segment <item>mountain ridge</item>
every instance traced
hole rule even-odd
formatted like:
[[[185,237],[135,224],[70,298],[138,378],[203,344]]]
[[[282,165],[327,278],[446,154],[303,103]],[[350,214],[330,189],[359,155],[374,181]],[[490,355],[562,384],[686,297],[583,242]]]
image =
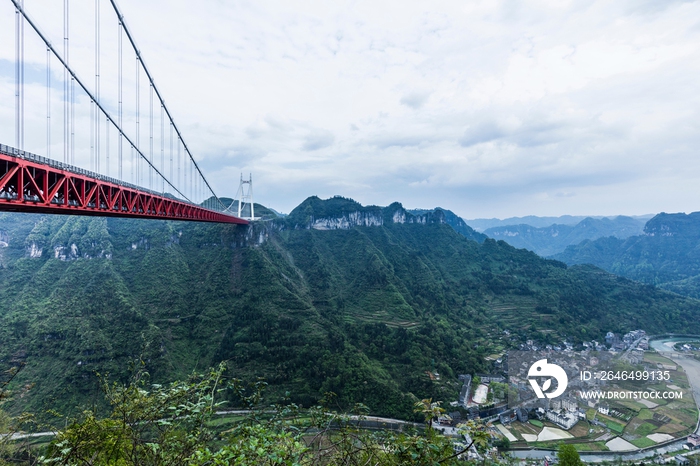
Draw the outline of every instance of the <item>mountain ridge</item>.
[[[562,252],[551,257],[571,265],[587,263],[593,264],[606,270],[631,279],[658,286],[692,297],[700,298],[700,222],[700,212],[688,213],[660,213],[647,222],[642,234],[623,239],[613,238],[601,238],[593,241],[589,240],[568,247]]]
[[[618,216],[613,219],[588,217],[573,225],[563,225],[555,224],[547,227],[537,228],[526,225],[504,226],[490,228],[484,231],[484,234],[495,239],[502,239],[515,247],[529,249],[544,257],[552,256],[557,253],[564,251],[567,246],[577,244],[584,240],[612,236],[622,239],[642,233],[645,223],[630,217]]]

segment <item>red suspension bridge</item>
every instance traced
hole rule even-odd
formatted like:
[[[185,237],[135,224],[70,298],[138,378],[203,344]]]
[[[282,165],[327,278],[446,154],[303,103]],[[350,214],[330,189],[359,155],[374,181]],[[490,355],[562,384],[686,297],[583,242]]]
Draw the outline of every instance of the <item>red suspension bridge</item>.
[[[0,210],[6,211],[202,221],[245,224],[249,222],[228,213],[228,207],[215,194],[185,142],[152,77],[115,1],[111,0],[94,0],[94,83],[88,83],[84,57],[78,60],[83,68],[79,70],[71,64],[71,23],[76,20],[85,28],[85,5],[93,0],[82,0],[78,11],[71,11],[70,0],[63,0],[63,15],[47,12],[59,2],[36,7],[35,14],[50,19],[62,18],[63,37],[53,41],[25,9],[24,0],[9,0],[14,8],[15,147],[0,144]],[[42,88],[46,105],[45,131],[37,131],[36,111],[32,111],[33,118],[25,117],[25,102],[30,98],[33,106],[37,101],[37,88]],[[33,149],[44,143],[45,157],[25,150],[25,132]],[[104,76],[104,61],[112,63],[112,75]],[[37,69],[44,66],[46,81],[39,83]],[[62,149],[63,161],[52,158],[51,153]],[[144,124],[148,127],[147,144],[143,143]],[[107,16],[101,13],[102,3],[109,5]],[[105,40],[103,29],[111,29],[110,40]],[[63,43],[61,51],[52,43]],[[130,65],[128,80],[125,59]],[[30,32],[25,40],[25,29]]]

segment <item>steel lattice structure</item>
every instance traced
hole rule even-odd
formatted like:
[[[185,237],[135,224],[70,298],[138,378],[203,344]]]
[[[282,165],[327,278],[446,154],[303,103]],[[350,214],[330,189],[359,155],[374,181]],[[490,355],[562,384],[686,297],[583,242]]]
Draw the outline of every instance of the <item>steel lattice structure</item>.
[[[10,0],[15,9],[15,107],[16,148],[0,145],[0,210],[26,212],[202,221],[241,224],[249,223],[230,214],[201,171],[163,99],[115,0],[95,0],[95,84],[92,88],[70,61],[70,24],[69,0],[63,0],[63,52],[59,50],[24,9],[24,0]],[[46,158],[24,151],[25,23],[44,44],[46,52]],[[107,22],[116,20],[118,36],[118,101],[105,100],[101,92],[101,34],[100,3],[109,1],[115,16]],[[51,159],[51,61],[58,62],[63,70],[63,139],[64,151],[63,162]],[[135,126],[133,133],[125,131],[123,109],[123,36],[135,55],[134,106],[132,115]],[[76,89],[90,101],[90,170],[86,170],[86,151],[76,151],[75,125]],[[140,78],[145,74],[149,98],[149,150],[143,149],[140,129]],[[116,130],[118,178],[110,177],[110,131]],[[154,152],[154,122],[157,118],[160,125],[160,162]],[[131,154],[129,183],[123,173],[124,149]],[[166,124],[170,132],[169,177],[165,155]],[[159,107],[160,117],[154,116],[154,103]],[[185,149],[182,160],[179,148]]]
[[[105,216],[215,222],[224,223],[247,224],[246,220],[211,210],[174,198],[165,196],[97,174],[0,144],[0,210],[41,213]]]

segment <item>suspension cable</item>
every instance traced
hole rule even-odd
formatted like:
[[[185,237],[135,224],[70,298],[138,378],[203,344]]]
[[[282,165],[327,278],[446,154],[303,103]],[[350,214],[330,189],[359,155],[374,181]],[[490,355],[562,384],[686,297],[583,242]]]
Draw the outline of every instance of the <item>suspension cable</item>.
[[[47,64],[46,68],[47,72],[46,76],[47,88],[47,133],[46,137],[47,145],[47,158],[51,158],[51,91],[51,72],[50,63],[51,53],[49,48],[46,49]]]
[[[167,107],[163,98],[155,85],[155,82],[147,68],[141,56],[141,54],[124,20],[123,15],[116,4],[116,0],[110,0],[111,3],[115,12],[122,23],[124,31],[131,44],[134,51],[139,59],[144,71],[158,98],[162,104],[166,113],[176,132],[179,140],[181,141],[186,154],[187,154],[194,165],[194,167],[203,180],[206,186],[214,196],[222,207],[226,207],[214,192],[210,185],[204,176],[185,142],[183,137]],[[11,1],[15,2],[18,0],[13,0]]]
[[[53,46],[36,24],[27,14],[22,7],[18,0],[11,0],[15,7],[27,22],[34,30],[44,42],[64,68],[64,72],[69,74],[72,82],[76,83],[80,86],[90,99],[94,100],[97,106],[104,115],[110,124],[111,123],[135,150],[149,165],[158,175],[164,178],[173,189],[187,201],[194,204],[190,199],[186,196],[176,187],[154,166],[148,160],[148,159],[138,147],[136,147],[134,141],[126,134],[100,102],[98,102],[94,95],[76,74],[63,57]],[[64,45],[67,49],[67,15],[66,13],[64,24],[66,33],[64,36]],[[64,0],[64,12],[67,13],[67,8],[68,0]]]

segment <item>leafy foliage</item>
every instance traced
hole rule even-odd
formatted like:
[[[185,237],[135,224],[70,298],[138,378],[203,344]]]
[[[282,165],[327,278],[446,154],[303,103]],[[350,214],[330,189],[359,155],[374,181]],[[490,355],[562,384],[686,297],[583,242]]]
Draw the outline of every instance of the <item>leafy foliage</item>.
[[[559,460],[559,466],[581,466],[584,464],[580,458],[580,456],[578,452],[574,446],[570,444],[561,443],[558,448],[557,456]]]
[[[183,464],[203,445],[211,441],[213,434],[206,425],[220,403],[215,401],[225,366],[221,365],[203,377],[195,377],[185,382],[175,382],[166,386],[152,385],[147,389],[143,379],[138,379],[127,387],[104,381],[103,390],[112,409],[110,417],[100,419],[93,410],[85,411],[81,418],[57,434],[42,462],[46,464],[67,465],[107,464],[124,465],[154,465]]]
[[[308,466],[336,464],[413,465],[457,465],[458,457],[473,445],[482,452],[487,446],[489,438],[485,427],[472,421],[462,426],[463,431],[473,439],[470,444],[455,453],[455,446],[451,440],[436,433],[430,426],[422,433],[394,433],[387,431],[372,431],[361,428],[366,407],[358,406],[357,415],[338,414],[321,405],[304,411],[294,404],[266,406],[261,405],[263,384],[258,383],[248,393],[236,379],[227,384],[234,391],[247,409],[244,417],[226,431],[217,430],[212,422],[222,385],[223,365],[204,376],[192,377],[188,382],[176,382],[167,386],[153,385],[147,388],[144,377],[127,386],[105,383],[104,388],[113,413],[105,419],[98,419],[93,412],[85,412],[81,418],[59,432],[40,463],[49,465],[76,466],[103,464],[127,466],[188,465],[291,465]]]

